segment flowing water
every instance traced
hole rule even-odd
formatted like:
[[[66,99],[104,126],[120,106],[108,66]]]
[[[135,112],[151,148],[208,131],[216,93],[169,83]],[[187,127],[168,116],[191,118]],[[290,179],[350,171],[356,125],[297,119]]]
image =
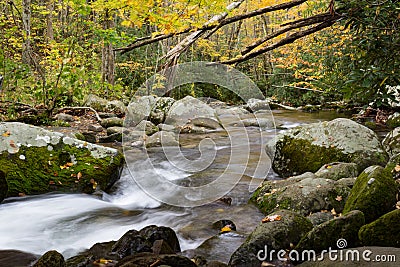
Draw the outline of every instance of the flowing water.
[[[269,179],[280,179],[271,170],[268,174],[270,162],[264,151],[265,143],[275,135],[275,130],[266,128],[246,127],[247,136],[236,134],[233,127],[229,134],[234,136],[238,149],[231,149],[229,136],[223,132],[208,133],[207,135],[187,135],[181,139],[182,151],[188,159],[200,156],[196,145],[207,136],[215,141],[216,158],[205,170],[197,172],[186,171],[175,167],[162,149],[152,149],[147,153],[141,150],[132,150],[134,161],[134,168],[125,168],[120,179],[110,194],[97,195],[73,194],[49,194],[6,199],[0,206],[0,249],[15,249],[38,254],[54,249],[62,253],[67,258],[91,246],[96,243],[119,239],[129,229],[140,229],[148,225],[169,226],[177,232],[182,250],[190,250],[199,246],[202,242],[219,232],[211,227],[213,222],[223,219],[228,219],[235,222],[238,232],[244,236],[251,232],[264,216],[252,204],[248,204],[250,186],[252,191],[265,177]],[[219,176],[226,169],[228,164],[232,165],[231,174],[240,173],[239,169],[242,164],[247,164],[236,186],[225,196],[231,198],[231,205],[218,201],[195,207],[179,207],[163,204],[142,191],[135,183],[135,176],[151,178],[155,173],[176,184],[195,186],[208,183]],[[333,112],[307,113],[280,110],[273,113],[278,129],[284,130],[301,124],[333,119],[341,115]],[[228,239],[228,243],[214,249],[215,259],[227,261],[230,254],[243,242],[243,238],[233,241]],[[242,151],[241,144],[245,144],[250,141],[250,154],[240,153],[232,163],[232,151]],[[216,254],[226,254],[222,258]]]

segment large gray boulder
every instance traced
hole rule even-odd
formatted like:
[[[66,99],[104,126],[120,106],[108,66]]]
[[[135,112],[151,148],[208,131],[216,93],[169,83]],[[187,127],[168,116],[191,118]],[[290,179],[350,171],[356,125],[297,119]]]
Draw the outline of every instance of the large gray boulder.
[[[156,97],[152,96],[144,96],[140,97],[137,97],[132,100],[129,104],[126,111],[125,124],[126,127],[133,127],[137,125],[143,120],[147,120],[157,101]]]
[[[328,179],[316,178],[312,177],[277,181],[265,181],[255,192],[252,196],[251,199],[264,214],[268,214],[278,209],[288,209],[299,213],[305,216],[311,213],[318,212],[322,210],[330,210],[334,208],[336,212],[340,213],[344,209],[345,200],[350,192],[350,188],[342,183],[341,182]]]
[[[105,112],[110,112],[121,115],[125,114],[126,108],[124,104],[124,103],[118,100],[114,100],[110,101],[93,94],[89,94],[85,97],[83,105],[95,109],[96,111]]]
[[[370,166],[359,175],[351,191],[344,208],[343,213],[347,213],[353,210],[361,210],[364,214],[366,223],[369,223],[386,213],[394,209],[396,205],[396,195],[398,192],[399,186],[395,181],[389,171],[380,166]]]
[[[54,191],[79,192],[93,193],[95,189],[107,190],[119,179],[124,160],[123,155],[115,149],[104,147],[68,137],[61,133],[48,131],[42,128],[21,123],[13,122],[0,123],[0,141],[0,162],[1,170],[5,173],[8,186],[8,196],[15,196],[19,194],[36,194]]]
[[[333,162],[353,162],[357,164],[360,170],[362,170],[371,165],[385,165],[387,161],[388,157],[377,136],[373,131],[360,124],[348,119],[340,118],[327,122],[322,122],[310,124],[293,129],[278,135],[275,140],[269,142],[266,149],[269,156],[274,159],[272,166],[275,172],[284,177],[300,174],[308,171],[312,172],[316,172],[322,165]]]
[[[170,124],[176,126],[183,126],[191,122],[192,119],[199,118],[206,118],[213,119],[217,121],[215,114],[215,110],[200,100],[187,95],[186,97],[182,99],[175,102],[168,111],[165,123]]]
[[[242,267],[259,267],[262,261],[258,260],[266,255],[266,261],[272,261],[276,259],[277,253],[273,254],[270,259],[264,252],[273,250],[277,251],[289,249],[291,245],[296,244],[299,242],[302,236],[312,229],[312,224],[309,220],[295,212],[284,210],[280,210],[270,216],[279,216],[276,221],[271,221],[259,224],[253,232],[249,236],[245,242],[232,254],[229,264],[229,266]]]

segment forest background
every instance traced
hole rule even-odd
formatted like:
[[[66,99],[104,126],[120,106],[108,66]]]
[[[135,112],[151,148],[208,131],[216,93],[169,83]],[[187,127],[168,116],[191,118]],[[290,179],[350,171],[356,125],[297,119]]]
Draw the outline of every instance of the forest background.
[[[211,61],[234,66],[254,80],[265,95],[286,105],[294,106],[340,101],[360,106],[372,104],[383,109],[393,97],[388,88],[400,84],[400,1],[378,0],[303,0],[283,1],[249,0],[245,1],[209,0],[99,0],[95,1],[79,0],[0,0],[0,55],[1,99],[2,107],[12,116],[14,106],[20,103],[41,107],[50,111],[60,106],[81,105],[86,94],[93,93],[109,99],[118,99],[128,103],[135,92],[147,79],[163,68],[178,63],[196,61]],[[241,101],[226,89],[204,84],[182,86],[172,92],[172,97],[179,98],[188,95],[198,97],[207,96],[231,103]]]

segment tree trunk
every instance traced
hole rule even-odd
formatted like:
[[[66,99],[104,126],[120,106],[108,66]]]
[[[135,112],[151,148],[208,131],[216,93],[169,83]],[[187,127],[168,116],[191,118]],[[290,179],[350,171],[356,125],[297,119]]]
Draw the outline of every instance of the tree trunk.
[[[46,16],[46,36],[48,41],[54,40],[54,35],[52,19],[53,15],[54,8],[54,4],[52,0],[47,0],[47,9],[48,13]]]
[[[102,82],[105,83],[105,82],[109,84],[110,85],[114,85],[115,79],[115,57],[112,44],[110,41],[106,40],[103,41],[102,56]],[[103,24],[103,29],[110,29],[114,27],[114,23],[112,15],[110,15],[109,10],[106,10],[104,19]],[[108,94],[108,85],[106,85],[106,94]]]
[[[23,63],[31,65],[32,64],[31,51],[31,39],[30,41],[31,35],[31,0],[23,0],[22,3],[23,6],[22,19],[24,39],[24,42],[22,46],[22,59]]]

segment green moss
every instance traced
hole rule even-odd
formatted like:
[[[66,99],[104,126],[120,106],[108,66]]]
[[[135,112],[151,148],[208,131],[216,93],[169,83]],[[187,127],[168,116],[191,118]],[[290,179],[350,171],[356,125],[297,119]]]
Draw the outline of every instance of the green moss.
[[[359,232],[359,237],[362,242],[364,246],[375,246],[396,247],[400,247],[400,228],[397,227],[400,220],[400,210],[394,210],[384,215],[375,221],[362,227]]]
[[[347,213],[353,210],[361,210],[365,215],[365,219],[367,223],[371,222],[387,212],[393,210],[396,202],[396,197],[399,187],[397,183],[393,179],[391,174],[388,170],[378,166],[370,167],[360,174],[355,183],[346,202],[343,212]]]
[[[343,153],[340,149],[336,148],[313,145],[310,141],[302,139],[294,139],[286,135],[282,140],[277,142],[276,153],[276,157],[285,161],[277,160],[273,161],[273,167],[275,171],[285,177],[295,174],[299,174],[307,172],[316,172],[322,165],[333,162],[351,162],[351,156]],[[284,160],[289,158],[291,160]]]
[[[107,190],[119,177],[119,171],[123,163],[123,155],[119,154],[113,157],[109,156],[102,158],[96,158],[91,156],[91,152],[86,148],[78,148],[74,146],[67,145],[60,142],[57,146],[53,146],[53,151],[49,151],[47,147],[31,147],[21,146],[18,152],[14,154],[10,154],[6,152],[0,154],[0,163],[4,172],[5,172],[8,185],[8,196],[15,196],[20,193],[29,194],[36,194],[45,193],[50,191],[83,192],[92,193],[97,186],[103,190]],[[79,180],[77,176],[81,176]],[[73,165],[67,166],[73,163]]]

